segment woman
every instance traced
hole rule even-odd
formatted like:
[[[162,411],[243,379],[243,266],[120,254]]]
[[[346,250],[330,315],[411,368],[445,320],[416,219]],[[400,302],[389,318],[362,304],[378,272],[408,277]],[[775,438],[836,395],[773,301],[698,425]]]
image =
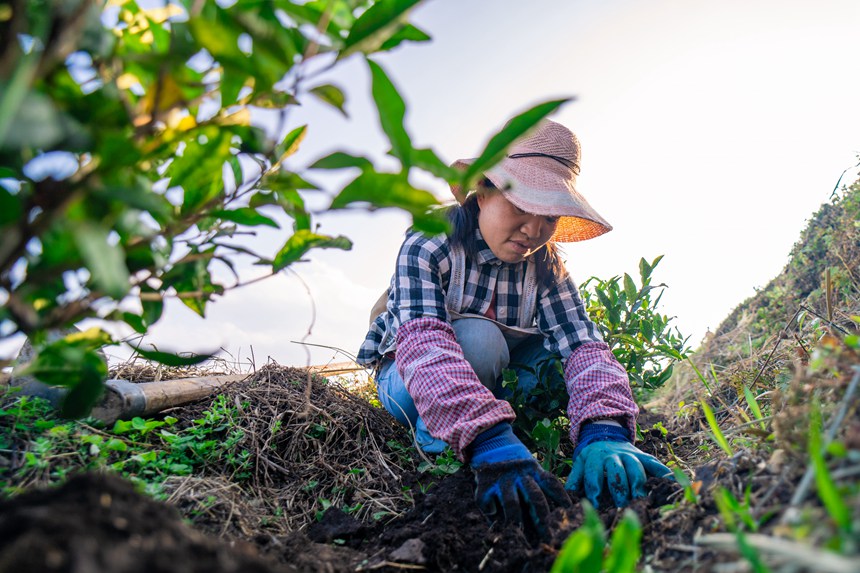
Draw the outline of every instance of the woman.
[[[415,429],[416,441],[423,450],[434,454],[448,446],[475,470],[478,485],[476,495],[480,508],[491,517],[500,511],[506,520],[531,522],[540,529],[549,512],[550,503],[570,504],[560,482],[542,469],[510,428],[516,414],[505,398],[511,392],[498,382],[502,369],[511,364],[535,365],[553,356],[563,359],[571,439],[575,447],[572,472],[564,487],[578,493],[583,491],[595,506],[605,487],[618,507],[627,505],[632,497],[644,496],[646,476],[671,474],[666,466],[632,446],[637,410],[624,368],[617,362],[587,314],[573,282],[563,267],[555,243],[586,240],[612,230],[610,225],[591,208],[574,186],[579,173],[580,145],[574,134],[560,124],[545,119],[530,135],[519,140],[501,163],[488,171],[474,194],[452,189],[461,204],[451,210],[452,234],[432,237],[410,231],[401,247],[384,310],[374,320],[359,354],[359,362],[378,367],[377,383],[381,402],[397,420]],[[517,389],[526,394],[539,382],[531,369],[519,369]],[[465,167],[471,160],[460,160],[454,166]]]

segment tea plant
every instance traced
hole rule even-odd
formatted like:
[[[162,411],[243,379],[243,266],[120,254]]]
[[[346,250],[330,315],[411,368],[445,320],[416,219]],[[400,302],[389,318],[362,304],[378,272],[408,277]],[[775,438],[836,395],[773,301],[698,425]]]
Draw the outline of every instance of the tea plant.
[[[652,285],[652,272],[663,257],[659,257],[649,264],[644,258],[640,260],[640,288],[629,274],[603,281],[593,276],[580,287],[580,292],[587,309],[614,355],[625,368],[637,398],[642,399],[670,379],[675,361],[686,359],[688,349],[686,343],[688,338],[669,326],[672,319],[656,312],[662,293],[652,299],[652,291],[665,288],[665,285]],[[535,365],[513,364],[502,372],[502,384],[517,415],[514,426],[520,436],[533,451],[537,452],[545,470],[561,473],[571,462],[561,454],[562,437],[569,431],[569,422],[566,417],[568,398],[561,357],[545,359]],[[517,370],[529,372],[538,378],[537,386],[526,392],[518,386]]]
[[[636,391],[644,395],[663,385],[671,376],[675,361],[684,360],[689,350],[687,343],[689,337],[681,334],[677,327],[670,326],[671,318],[656,311],[666,287],[666,284],[652,284],[652,273],[661,260],[660,255],[650,263],[643,258],[639,262],[639,275],[641,286],[626,272],[623,277],[614,277],[607,280],[591,277],[580,286],[580,292],[588,312],[616,357],[625,368]],[[657,297],[653,299],[653,294],[658,291]]]

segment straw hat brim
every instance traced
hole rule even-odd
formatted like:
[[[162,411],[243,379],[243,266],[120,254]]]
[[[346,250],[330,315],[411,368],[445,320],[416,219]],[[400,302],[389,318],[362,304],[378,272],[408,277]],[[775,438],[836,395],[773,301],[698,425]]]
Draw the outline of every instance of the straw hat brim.
[[[537,215],[560,217],[555,231],[550,242],[579,242],[599,236],[612,230],[612,226],[590,206],[583,196],[578,192],[570,178],[559,172],[556,162],[551,159],[541,158],[533,158],[528,162],[506,158],[483,174],[503,193],[506,199],[523,211]],[[461,205],[472,188],[464,191],[459,185],[451,184],[451,191]],[[463,170],[476,160],[476,158],[457,160],[452,167]]]

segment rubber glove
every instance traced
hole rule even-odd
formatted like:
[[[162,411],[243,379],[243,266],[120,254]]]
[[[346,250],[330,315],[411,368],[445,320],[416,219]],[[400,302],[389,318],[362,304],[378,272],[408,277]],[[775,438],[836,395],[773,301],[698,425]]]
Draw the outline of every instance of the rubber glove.
[[[648,476],[667,477],[672,475],[671,470],[652,456],[641,451],[630,443],[628,430],[619,426],[592,423],[584,426],[581,431],[579,443],[574,451],[572,471],[565,485],[566,489],[578,494],[582,493],[583,485],[585,495],[595,508],[599,507],[598,501],[606,483],[615,507],[626,507],[631,499],[646,496],[645,485]]]
[[[542,536],[546,531],[545,525],[550,512],[550,502],[563,507],[571,507],[571,502],[561,483],[556,477],[542,469],[522,442],[514,436],[510,423],[500,423],[478,435],[469,447],[472,468],[476,475],[476,500],[482,512],[491,519],[499,518],[512,523],[525,523],[527,519]]]

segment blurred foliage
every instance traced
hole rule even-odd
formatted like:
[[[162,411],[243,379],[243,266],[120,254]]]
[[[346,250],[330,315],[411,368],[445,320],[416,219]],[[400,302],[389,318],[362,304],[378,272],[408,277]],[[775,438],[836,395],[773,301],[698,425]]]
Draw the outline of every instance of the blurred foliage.
[[[0,337],[26,333],[40,354],[28,372],[48,382],[87,389],[69,394],[68,414],[79,415],[96,399],[105,375],[92,345],[62,340],[48,344],[45,333],[93,316],[123,322],[142,335],[162,317],[165,297],[175,297],[203,317],[211,300],[247,282],[236,265],[242,257],[275,273],[302,259],[311,248],[350,249],[348,237],[318,234],[303,194],[323,192],[306,175],[287,166],[311,126],[288,128],[290,110],[313,97],[346,115],[346,96],[343,88],[321,81],[318,77],[353,55],[362,58],[430,37],[406,20],[418,0],[261,0],[226,3],[171,0],[149,8],[132,0],[23,0],[0,3],[0,322]],[[379,121],[402,168],[396,172],[378,172],[370,160],[338,153],[316,162],[316,168],[359,167],[360,172],[340,190],[330,190],[330,209],[392,207],[408,210],[417,229],[435,232],[446,229],[434,195],[409,183],[412,167],[466,186],[478,175],[454,171],[430,149],[415,149],[403,124],[406,106],[381,65],[367,59]],[[553,100],[519,114],[491,139],[476,169],[483,170],[498,160],[505,147],[566,101]],[[247,237],[261,228],[276,228],[285,217],[292,222],[277,253],[256,253]],[[46,376],[59,359],[68,375]],[[218,265],[229,272],[230,283],[216,279]],[[154,359],[175,360],[160,352]]]

